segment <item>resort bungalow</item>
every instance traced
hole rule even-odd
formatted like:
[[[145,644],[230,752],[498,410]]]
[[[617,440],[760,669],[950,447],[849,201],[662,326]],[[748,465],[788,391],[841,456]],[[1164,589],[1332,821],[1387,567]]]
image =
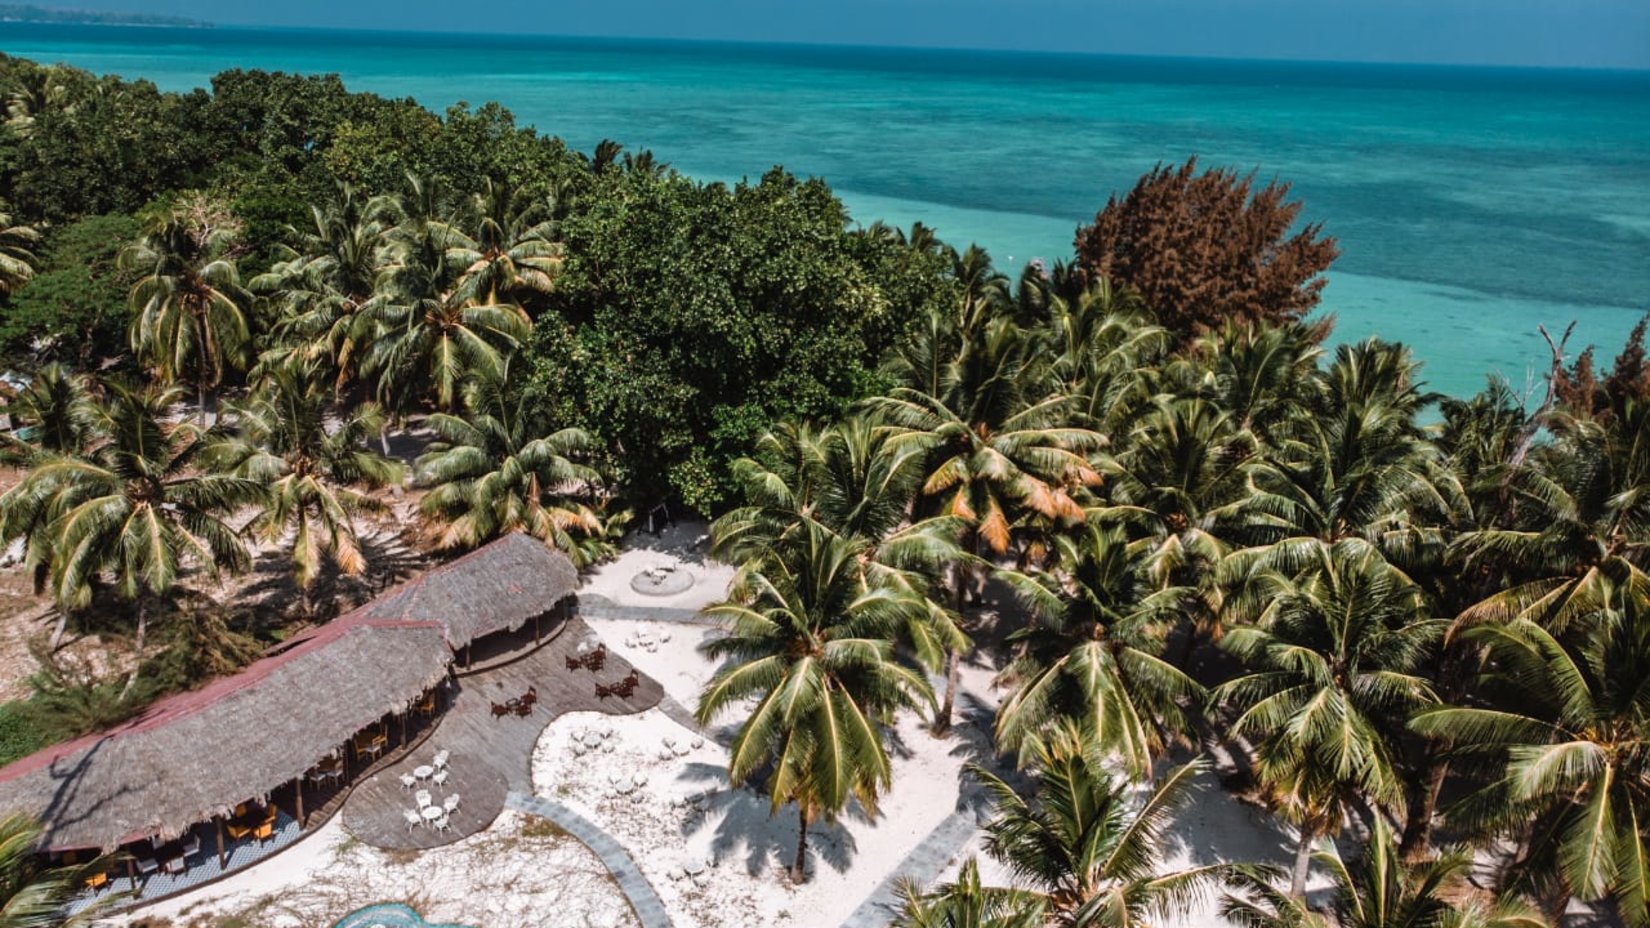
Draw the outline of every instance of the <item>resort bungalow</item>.
[[[89,889],[132,888],[154,898],[199,885],[274,853],[334,813],[354,783],[402,756],[420,741],[443,706],[442,693],[458,673],[454,659],[511,660],[551,633],[569,616],[578,574],[568,558],[526,535],[505,537],[437,569],[426,572],[367,604],[289,642],[233,676],[156,702],[137,717],[107,731],[57,745],[0,769],[0,810],[29,813],[43,824],[41,852],[72,861],[123,851],[124,861],[89,880]]]

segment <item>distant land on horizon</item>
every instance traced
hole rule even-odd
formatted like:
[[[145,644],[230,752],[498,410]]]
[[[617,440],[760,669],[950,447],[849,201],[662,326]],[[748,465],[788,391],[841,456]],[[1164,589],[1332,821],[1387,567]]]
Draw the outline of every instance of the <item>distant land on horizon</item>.
[[[0,4],[0,22],[18,22],[101,25],[153,26],[196,28],[211,28],[214,24],[207,21],[175,16],[130,12],[115,12],[49,7],[29,4]]]

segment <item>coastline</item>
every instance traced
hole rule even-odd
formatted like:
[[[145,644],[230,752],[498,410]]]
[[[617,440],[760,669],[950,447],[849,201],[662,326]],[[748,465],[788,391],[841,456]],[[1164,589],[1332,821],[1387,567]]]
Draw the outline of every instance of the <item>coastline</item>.
[[[1488,91],[1506,69],[1432,66],[1247,62],[921,50],[905,57],[886,49],[771,45],[522,35],[482,49],[473,35],[239,28],[137,30],[29,23],[0,36],[0,51],[149,79],[168,91],[207,85],[212,74],[231,66],[340,75],[351,89],[416,99],[437,113],[453,102],[498,100],[528,124],[586,151],[605,137],[645,149],[701,182],[755,177],[777,162],[798,175],[825,178],[859,224],[923,222],[959,249],[979,241],[1011,277],[1031,258],[1068,260],[1074,228],[1141,171],[1196,150],[1207,164],[1239,164],[1294,183],[1293,193],[1344,247],[1319,312],[1335,315],[1340,343],[1376,336],[1412,343],[1434,389],[1459,396],[1474,393],[1496,372],[1518,384],[1548,361],[1536,324],[1554,328],[1578,320],[1572,344],[1616,347],[1644,311],[1635,305],[1650,286],[1650,172],[1635,153],[1650,147],[1650,73],[1519,71],[1512,91]],[[1049,128],[1060,130],[1061,145],[1046,144]],[[1473,157],[1497,167],[1474,171]],[[1522,112],[1502,113],[1514,98]]]

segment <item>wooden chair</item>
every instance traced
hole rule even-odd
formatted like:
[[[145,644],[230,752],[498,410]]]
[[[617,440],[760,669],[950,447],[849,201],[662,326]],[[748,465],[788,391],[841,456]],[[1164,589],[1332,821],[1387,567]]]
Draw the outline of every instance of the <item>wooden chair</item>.
[[[274,825],[272,820],[259,825],[252,834],[260,844],[273,839],[274,835]]]

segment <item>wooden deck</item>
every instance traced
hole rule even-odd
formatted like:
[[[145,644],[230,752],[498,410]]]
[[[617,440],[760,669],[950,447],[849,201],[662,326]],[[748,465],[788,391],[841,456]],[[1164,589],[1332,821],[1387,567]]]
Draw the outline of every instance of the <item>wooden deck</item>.
[[[633,668],[610,648],[603,671],[567,670],[565,658],[577,655],[579,643],[597,637],[580,619],[573,618],[555,639],[516,661],[458,678],[458,692],[449,709],[438,719],[434,732],[406,757],[357,785],[343,806],[344,826],[363,841],[383,849],[424,849],[449,843],[486,829],[503,809],[507,791],[531,792],[531,757],[541,732],[555,718],[570,711],[599,711],[615,714],[631,714],[656,706],[664,694],[658,683],[643,675],[630,699],[595,697],[596,683],[617,683]],[[409,829],[402,810],[415,809],[414,790],[404,789],[398,777],[428,763],[439,750],[449,751],[449,778],[443,788],[424,783],[436,804],[455,791],[462,799],[445,832],[426,826]],[[494,718],[490,706],[525,693],[530,685],[537,689],[537,703],[531,716]]]

